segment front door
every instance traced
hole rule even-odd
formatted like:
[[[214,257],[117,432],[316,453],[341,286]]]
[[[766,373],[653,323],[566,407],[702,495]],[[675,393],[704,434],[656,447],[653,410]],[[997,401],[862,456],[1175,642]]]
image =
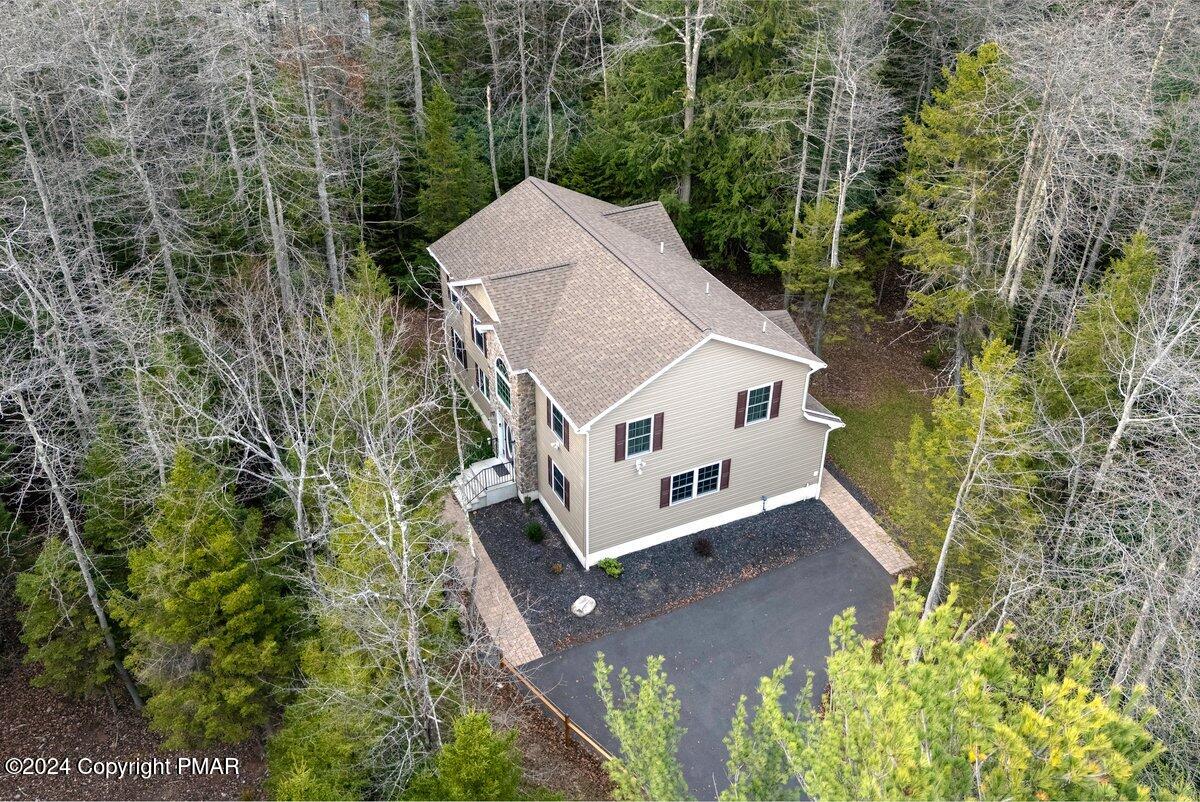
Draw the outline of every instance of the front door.
[[[511,429],[506,419],[501,415],[497,414],[497,437],[496,450],[497,456],[507,462],[511,462],[513,458],[513,442]]]

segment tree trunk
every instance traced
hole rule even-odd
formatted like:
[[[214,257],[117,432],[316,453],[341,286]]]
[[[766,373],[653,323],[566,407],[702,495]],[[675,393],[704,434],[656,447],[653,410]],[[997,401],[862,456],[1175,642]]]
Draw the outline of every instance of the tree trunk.
[[[423,86],[417,25],[417,0],[407,0],[407,15],[410,53],[412,69],[412,85],[414,101],[414,123],[419,136],[424,134],[425,116],[423,98]]]
[[[340,273],[338,263],[335,238],[331,215],[327,183],[327,174],[317,117],[314,88],[311,82],[307,66],[302,58],[300,69],[301,88],[305,99],[309,134],[312,148],[316,183],[318,206],[324,232],[325,257],[331,290],[335,293],[340,292]]]
[[[486,86],[486,117],[488,136],[489,159],[495,197],[499,198],[501,194],[496,161],[495,138],[494,133],[492,112],[491,85]]]
[[[530,162],[528,128],[527,56],[525,42],[526,12],[524,0],[518,0],[517,5],[517,33],[519,57],[520,124],[522,153],[524,177],[528,178],[530,174]]]
[[[263,185],[264,199],[281,294],[285,307],[290,312],[294,311],[291,291],[292,289],[290,263],[284,232],[284,223],[281,206],[276,199],[270,174],[266,163],[267,149],[257,108],[257,102],[251,74],[248,69],[244,74],[248,104],[257,153],[256,158],[260,179]]]
[[[88,598],[98,622],[107,647],[112,657],[114,668],[127,690],[136,709],[142,709],[143,702],[120,657],[108,618],[101,601],[91,571],[91,564],[87,556],[63,489],[59,483],[57,473],[46,452],[46,445],[37,426],[31,416],[22,395],[18,394],[15,399],[34,443],[35,458],[48,479],[51,494],[62,518],[77,565],[84,580]]]
[[[1043,271],[1042,280],[1026,319],[1018,352],[1022,357],[1028,353],[1032,340],[1039,312],[1049,291],[1051,285],[1061,239],[1061,235],[1064,225],[1062,211],[1056,218],[1051,243]]]

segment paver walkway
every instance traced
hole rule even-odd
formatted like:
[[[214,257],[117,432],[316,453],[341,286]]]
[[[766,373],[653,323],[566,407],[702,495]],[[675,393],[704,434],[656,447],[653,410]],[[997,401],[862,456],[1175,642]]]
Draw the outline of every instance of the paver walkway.
[[[828,469],[823,476],[820,499],[843,525],[889,574],[894,576],[915,566],[914,561],[879,525],[871,515],[837,479]]]
[[[478,567],[474,597],[475,606],[506,661],[513,666],[519,666],[542,657],[542,653],[506,586],[470,524],[468,518],[455,500],[448,497],[443,510],[443,518],[448,524],[466,534],[459,544],[456,556],[456,564],[465,581],[469,583],[478,559]]]

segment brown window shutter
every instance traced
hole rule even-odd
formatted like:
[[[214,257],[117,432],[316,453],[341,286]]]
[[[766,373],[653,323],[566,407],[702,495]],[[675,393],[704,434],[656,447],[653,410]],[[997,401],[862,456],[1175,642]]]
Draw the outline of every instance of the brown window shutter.
[[[780,406],[782,384],[782,380],[777,380],[774,384],[772,391],[772,397],[769,417],[774,418],[778,417]]]
[[[721,476],[719,489],[722,490],[729,488],[730,475],[731,459],[724,459],[721,464]]]
[[[564,496],[563,501],[565,509],[569,511],[570,509],[570,481],[564,475]]]
[[[737,400],[735,423],[735,428],[742,428],[745,423],[748,393],[747,389],[738,393]]]
[[[553,466],[552,459],[548,454],[547,459],[547,480],[552,490],[553,480]]]
[[[662,478],[660,484],[660,508],[668,507],[670,502],[671,482],[671,477],[667,476]]]
[[[653,424],[652,451],[659,451],[662,447],[663,433],[664,413],[660,412],[654,415]]]
[[[569,451],[570,447],[570,425],[564,418],[563,433],[563,445],[565,449]]]
[[[615,461],[619,462],[624,460],[626,456],[626,443],[627,425],[623,423],[615,425]]]
[[[547,427],[552,429],[552,403],[547,395],[546,400],[546,423]]]

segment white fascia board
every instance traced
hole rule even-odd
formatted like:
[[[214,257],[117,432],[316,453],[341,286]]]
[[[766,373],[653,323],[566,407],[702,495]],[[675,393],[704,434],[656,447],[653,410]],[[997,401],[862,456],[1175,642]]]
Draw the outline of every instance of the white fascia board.
[[[799,362],[807,365],[814,370],[826,369],[827,364],[822,361],[799,356],[772,349],[721,335],[711,334],[711,338],[717,341],[742,347],[759,352],[773,355],[791,361]]]
[[[579,431],[586,433],[590,430],[591,426],[644,389],[655,380],[678,364],[708,342],[715,341],[742,347],[807,365],[811,368],[810,373],[827,367],[826,363],[755,345],[709,332],[696,343],[669,363],[624,396],[587,422]],[[807,385],[805,390],[807,398]]]
[[[530,376],[537,386],[541,389],[543,393],[560,411],[567,422],[576,432],[583,434],[587,434],[586,430],[576,425],[572,420],[563,407],[554,397],[540,380],[537,375],[527,368],[513,371],[513,375],[526,374]]]
[[[595,416],[579,429],[582,433],[588,433],[592,425],[637,394],[654,381],[693,353],[716,336],[709,333],[688,349],[617,401]]]
[[[482,286],[483,282],[482,279],[476,279],[469,279],[454,281],[448,281],[448,286],[452,288],[460,288],[468,286],[477,285]]]
[[[809,410],[806,408],[803,410],[805,419],[810,421],[828,426],[831,431],[845,427],[845,423],[839,418],[826,416],[821,413]]]

